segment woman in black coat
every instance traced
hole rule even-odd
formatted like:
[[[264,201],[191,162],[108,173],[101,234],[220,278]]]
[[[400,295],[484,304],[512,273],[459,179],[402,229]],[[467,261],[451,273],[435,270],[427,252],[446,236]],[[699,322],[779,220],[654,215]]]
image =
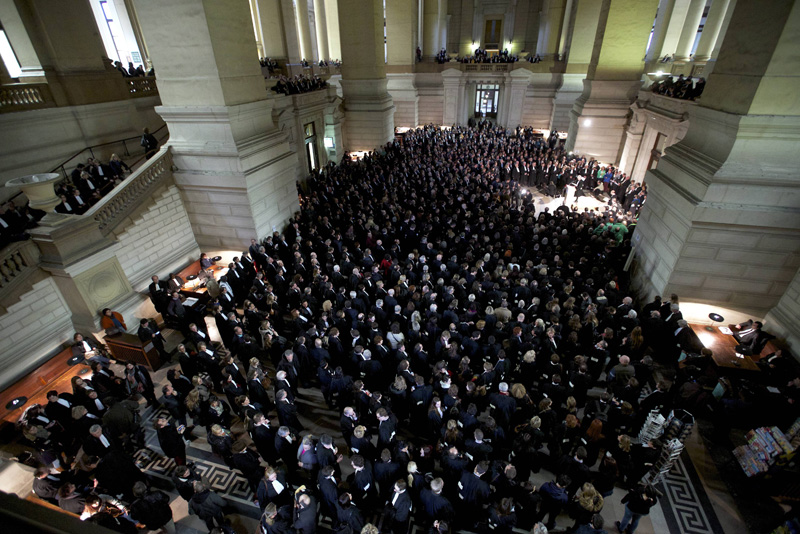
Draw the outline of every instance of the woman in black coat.
[[[185,443],[181,434],[171,422],[165,417],[158,417],[154,423],[154,427],[156,431],[159,443],[164,455],[173,459],[177,465],[181,466],[186,464],[186,458]]]
[[[216,424],[212,425],[207,437],[208,442],[211,447],[213,452],[222,458],[226,465],[232,469],[235,467],[233,463],[232,454],[233,438],[230,431]]]

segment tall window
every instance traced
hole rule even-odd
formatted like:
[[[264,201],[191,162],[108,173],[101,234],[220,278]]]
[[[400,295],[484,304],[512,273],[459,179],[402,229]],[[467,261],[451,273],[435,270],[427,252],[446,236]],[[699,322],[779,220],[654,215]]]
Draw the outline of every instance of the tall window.
[[[0,57],[2,57],[6,70],[11,78],[19,78],[22,73],[21,67],[5,31],[0,23]]]
[[[499,85],[478,85],[476,91],[475,110],[474,108],[475,117],[496,117],[497,115],[499,92]]]
[[[113,1],[107,0],[91,0],[91,5],[99,31],[105,47],[107,56],[114,61],[120,61],[126,68],[131,61],[135,66],[144,65],[141,53],[136,42],[127,12],[123,13],[118,13]]]
[[[483,48],[489,51],[495,51],[499,50],[502,37],[501,29],[502,25],[502,19],[491,19],[485,21],[485,26]]]

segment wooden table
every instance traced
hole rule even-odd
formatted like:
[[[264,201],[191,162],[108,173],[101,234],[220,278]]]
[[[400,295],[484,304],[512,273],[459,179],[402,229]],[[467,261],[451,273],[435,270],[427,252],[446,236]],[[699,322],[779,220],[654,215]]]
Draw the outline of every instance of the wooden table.
[[[162,362],[159,354],[152,341],[144,342],[140,340],[138,336],[122,332],[104,338],[105,343],[115,359],[126,362],[130,361],[139,364],[143,365],[151,371],[155,371],[161,366]]]
[[[201,286],[202,281],[197,278],[193,280],[188,280],[189,276],[197,276],[201,269],[199,259],[182,270],[178,274],[184,281],[184,285],[181,289],[180,293],[185,296],[197,298],[200,302],[207,303],[210,299],[205,286]],[[227,265],[212,265],[210,269],[213,277],[217,280],[228,271]]]
[[[712,358],[717,367],[729,370],[738,370],[760,372],[759,368],[752,357],[745,355],[742,357],[738,357],[735,350],[738,345],[738,343],[732,335],[723,334],[717,326],[712,326],[712,331],[706,330],[706,325],[692,324],[690,326],[692,330],[697,336],[700,342],[703,346],[712,350]]]
[[[87,365],[79,364],[71,366],[67,366],[67,360],[72,357],[72,348],[70,347],[60,352],[49,360],[10,387],[0,392],[0,419],[15,424],[26,408],[34,404],[45,406],[47,402],[46,393],[51,390],[55,390],[59,392],[72,392],[71,379],[75,376],[80,375],[84,378],[91,378],[91,370]],[[8,402],[20,396],[28,397],[27,402],[16,409],[8,410],[5,407]]]

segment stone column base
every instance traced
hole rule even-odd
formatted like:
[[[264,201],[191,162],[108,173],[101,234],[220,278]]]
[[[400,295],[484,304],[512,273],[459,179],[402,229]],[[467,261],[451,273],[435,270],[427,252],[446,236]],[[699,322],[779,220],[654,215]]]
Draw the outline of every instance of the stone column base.
[[[350,151],[370,151],[391,141],[394,135],[394,116],[395,108],[392,97],[387,90],[387,79],[378,80],[340,80],[343,91],[346,122],[345,127],[346,149]]]
[[[640,81],[598,81],[586,79],[584,83],[584,92],[576,101],[570,113],[570,125],[566,148],[579,154],[595,158],[602,163],[617,164],[630,105],[634,100],[641,85]]]

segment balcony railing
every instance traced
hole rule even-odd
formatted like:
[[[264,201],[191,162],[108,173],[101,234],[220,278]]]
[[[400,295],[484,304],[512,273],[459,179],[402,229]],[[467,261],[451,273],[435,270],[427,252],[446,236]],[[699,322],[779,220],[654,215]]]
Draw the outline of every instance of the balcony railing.
[[[30,84],[13,84],[3,85],[0,89],[0,112],[4,113],[39,109],[56,106],[47,83],[32,83]]]
[[[118,186],[112,190],[87,212],[83,217],[92,217],[98,224],[100,230],[103,235],[108,235],[138,207],[142,204],[143,200],[151,195],[154,190],[172,176],[172,157],[169,147],[163,147],[158,153]]]
[[[125,79],[130,94],[135,97],[141,97],[158,95],[158,91],[155,77],[134,77]]]
[[[36,268],[38,264],[39,254],[38,248],[30,241],[21,241],[12,244],[4,248],[0,257],[0,289],[5,289],[11,285],[25,274],[27,270]]]

